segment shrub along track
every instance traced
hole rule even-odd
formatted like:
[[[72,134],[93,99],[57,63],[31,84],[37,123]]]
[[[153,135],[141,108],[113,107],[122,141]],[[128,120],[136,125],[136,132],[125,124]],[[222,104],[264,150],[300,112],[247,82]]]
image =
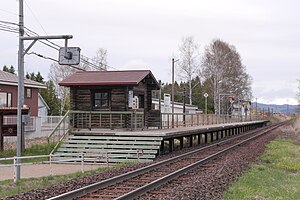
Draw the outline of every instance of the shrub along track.
[[[253,141],[251,141],[241,147],[237,150],[227,153],[216,159],[207,163],[196,169],[152,191],[143,196],[139,197],[139,199],[196,199],[219,198],[230,183],[233,180],[245,170],[248,168],[250,163],[255,161],[258,156],[263,152],[265,143],[277,136],[274,133],[279,131],[274,131]],[[50,197],[71,189],[77,189],[79,184],[81,187],[90,183],[99,181],[99,175],[94,175],[76,181],[74,182],[62,184],[55,188],[55,186],[45,190],[39,190],[31,191],[15,197],[9,199],[46,199]],[[141,167],[142,165],[137,166],[132,166],[131,169],[123,168],[106,172],[100,173],[101,180],[119,174],[132,170],[137,167]],[[224,146],[220,145],[213,148],[213,152],[210,151],[208,154],[216,153],[216,149],[225,148]],[[201,159],[205,154],[202,153],[198,155],[196,154],[191,157]],[[147,178],[137,178],[134,180],[146,180]],[[185,161],[180,164],[176,164],[175,166],[182,165],[182,163],[188,163]],[[155,173],[153,170],[151,174]],[[120,186],[125,188],[127,186]],[[161,173],[160,171],[155,174]],[[136,183],[138,182],[134,181],[132,182]],[[114,198],[117,196],[111,196]]]

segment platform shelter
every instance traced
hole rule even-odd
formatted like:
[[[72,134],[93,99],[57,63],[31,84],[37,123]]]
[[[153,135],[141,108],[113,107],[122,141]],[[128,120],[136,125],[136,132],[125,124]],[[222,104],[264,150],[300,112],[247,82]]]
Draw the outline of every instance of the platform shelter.
[[[161,88],[150,70],[127,70],[125,71],[99,71],[77,72],[63,80],[58,84],[61,86],[69,87],[71,96],[71,110],[72,125],[73,127],[82,129],[87,128],[108,128],[112,129],[119,128],[126,128],[130,129],[135,128],[141,128],[155,126],[159,126],[160,118],[160,110],[152,110],[152,91]]]

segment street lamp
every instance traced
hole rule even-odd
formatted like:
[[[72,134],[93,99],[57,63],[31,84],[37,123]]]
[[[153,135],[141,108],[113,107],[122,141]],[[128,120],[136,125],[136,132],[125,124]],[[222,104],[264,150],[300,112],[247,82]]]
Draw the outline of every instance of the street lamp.
[[[205,113],[207,116],[207,97],[210,96],[206,93],[204,93],[205,101]]]
[[[174,75],[175,77],[174,70],[175,72],[174,66],[175,62],[176,62],[180,59],[174,60],[176,59],[172,58],[172,128],[174,128],[174,95],[175,91],[174,90],[175,79]]]

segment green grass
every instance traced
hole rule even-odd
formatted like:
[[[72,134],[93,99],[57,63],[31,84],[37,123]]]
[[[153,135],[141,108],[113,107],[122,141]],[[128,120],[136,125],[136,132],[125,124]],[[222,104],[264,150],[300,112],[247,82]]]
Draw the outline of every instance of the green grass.
[[[107,168],[98,168],[97,170],[93,170],[89,171],[83,173],[79,172],[67,175],[51,176],[38,178],[22,179],[16,183],[15,183],[11,180],[0,181],[0,199],[11,196],[16,195],[20,193],[34,189],[42,188],[46,188],[52,185],[70,180],[74,178],[85,176],[96,173],[97,172],[103,171],[109,169]]]
[[[27,156],[44,155],[48,155],[49,153],[49,149],[48,144],[43,144],[39,145],[34,145],[31,147],[26,149],[22,152],[22,156]],[[16,156],[16,150],[10,149],[8,150],[0,151],[0,158],[5,158],[12,157]],[[48,160],[48,158],[33,158],[31,159],[22,159],[22,163],[35,162],[39,162]],[[12,161],[0,161],[0,164],[11,164],[14,162]],[[50,145],[50,149],[54,149],[52,148],[56,145],[53,143],[51,144]]]
[[[289,140],[277,139],[267,145],[267,149],[262,158],[261,163],[253,166],[251,170],[244,174],[238,181],[234,183],[224,195],[224,200],[239,200],[243,199],[250,200],[266,200],[264,199],[273,200],[281,199],[284,200],[295,200],[300,199],[300,143]]]
[[[262,162],[267,163],[270,167],[279,169],[292,170],[296,170],[300,171],[300,143],[290,140],[276,139],[267,145],[267,150],[262,157]]]

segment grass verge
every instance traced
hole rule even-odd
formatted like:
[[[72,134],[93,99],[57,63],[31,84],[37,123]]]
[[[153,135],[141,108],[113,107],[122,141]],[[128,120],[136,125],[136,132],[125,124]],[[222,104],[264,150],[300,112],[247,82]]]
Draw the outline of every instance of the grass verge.
[[[235,182],[224,195],[224,200],[259,199],[278,199],[291,200],[300,199],[300,189],[299,185],[300,181],[300,143],[291,140],[277,139],[267,145],[267,149],[261,159],[260,163],[255,165],[246,173]]]
[[[21,155],[23,156],[27,156],[44,155],[48,155],[49,153],[49,148],[51,149],[53,149],[55,145],[55,143],[51,143],[49,147],[48,144],[34,145],[31,147],[24,150]],[[0,158],[5,158],[12,157],[16,156],[16,150],[14,149],[10,149],[8,150],[0,151]],[[39,162],[48,160],[48,158],[33,158],[31,159],[22,159],[22,163],[35,162]],[[0,164],[11,164],[14,162],[11,160],[7,160],[9,161],[0,161]]]

